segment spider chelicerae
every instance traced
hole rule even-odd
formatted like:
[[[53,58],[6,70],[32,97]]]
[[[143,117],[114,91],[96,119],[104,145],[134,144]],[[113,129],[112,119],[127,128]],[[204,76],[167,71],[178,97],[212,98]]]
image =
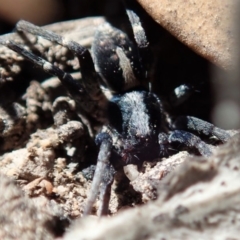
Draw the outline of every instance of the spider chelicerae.
[[[205,156],[211,155],[211,148],[195,134],[210,137],[214,136],[222,142],[227,141],[230,136],[227,132],[207,122],[191,116],[180,116],[174,121],[166,115],[161,99],[146,87],[147,79],[147,73],[149,69],[148,59],[149,55],[147,38],[138,15],[132,9],[127,6],[126,11],[132,27],[135,41],[131,41],[125,33],[107,23],[97,29],[92,46],[91,53],[84,47],[77,43],[25,21],[18,22],[16,26],[17,31],[31,33],[66,47],[75,54],[80,63],[82,82],[76,80],[69,74],[40,57],[33,54],[14,42],[0,39],[0,43],[15,51],[51,75],[57,76],[68,91],[70,95],[76,102],[81,115],[93,119],[97,122],[101,123],[102,127],[96,137],[96,143],[99,147],[98,158],[91,189],[88,198],[84,214],[89,214],[96,199],[100,188],[100,196],[102,204],[99,211],[99,215],[106,214],[108,206],[107,194],[112,183],[115,171],[120,167],[129,163],[138,163],[147,159],[151,160],[167,154],[169,148],[174,145],[181,146]],[[176,90],[177,101],[181,101],[182,95],[187,88],[183,86]]]

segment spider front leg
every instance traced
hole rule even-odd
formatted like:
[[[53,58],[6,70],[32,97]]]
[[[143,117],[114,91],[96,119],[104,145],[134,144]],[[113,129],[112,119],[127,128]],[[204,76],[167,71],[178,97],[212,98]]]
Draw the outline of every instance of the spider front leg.
[[[112,140],[109,134],[107,133],[101,133],[96,137],[96,141],[97,145],[100,145],[100,148],[98,156],[97,163],[89,196],[88,196],[86,205],[84,213],[84,215],[88,215],[91,213],[92,207],[97,197],[100,188],[100,201],[101,205],[99,209],[98,214],[100,216],[106,214],[107,214],[109,199],[110,190],[112,182],[113,182],[114,171],[109,160],[111,155],[112,145]]]
[[[189,116],[181,116],[172,124],[171,128],[177,130],[174,130],[168,135],[164,133],[159,134],[159,142],[161,151],[165,151],[168,149],[168,145],[178,144],[188,149],[191,149],[198,152],[204,156],[209,156],[213,153],[210,147],[198,137],[190,132],[196,133],[198,135],[209,137],[215,137],[222,142],[226,142],[231,136],[224,130],[219,128],[208,122],[202,120],[195,117]]]
[[[103,127],[101,132],[97,135],[95,140],[96,144],[100,146],[97,163],[89,195],[86,204],[84,215],[87,215],[91,213],[92,207],[99,193],[99,200],[100,204],[98,210],[98,216],[107,215],[108,213],[111,188],[116,170],[115,169],[119,167],[119,163],[115,162],[114,167],[110,160],[112,150],[117,151],[119,155],[121,155],[123,144],[123,140],[121,135],[114,129],[108,125]],[[124,164],[121,160],[120,166]]]
[[[189,150],[198,151],[201,155],[209,157],[212,153],[212,152],[209,146],[205,143],[198,137],[191,133],[185,131],[177,130],[176,130],[171,132],[168,136],[166,133],[160,133],[158,137],[161,152],[164,153],[168,150],[168,148],[174,144],[176,144]]]
[[[189,116],[181,116],[176,119],[172,126],[173,129],[184,130],[188,131],[193,132],[199,135],[203,135],[209,137],[215,136],[213,137],[215,137],[223,143],[227,141],[230,137],[229,133],[226,131],[217,127],[210,123],[202,120],[195,117]]]

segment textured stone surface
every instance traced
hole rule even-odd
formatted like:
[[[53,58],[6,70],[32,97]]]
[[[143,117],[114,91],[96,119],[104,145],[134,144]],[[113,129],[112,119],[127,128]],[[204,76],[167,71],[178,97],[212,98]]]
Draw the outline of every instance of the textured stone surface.
[[[138,0],[138,1],[154,19],[157,22],[169,31],[181,41],[198,53],[212,62],[226,69],[230,69],[232,65],[231,50],[233,43],[233,38],[231,28],[231,17],[233,14],[233,7],[234,1],[208,0],[209,1],[201,0],[194,0],[190,1],[178,0],[173,1],[169,0]]]

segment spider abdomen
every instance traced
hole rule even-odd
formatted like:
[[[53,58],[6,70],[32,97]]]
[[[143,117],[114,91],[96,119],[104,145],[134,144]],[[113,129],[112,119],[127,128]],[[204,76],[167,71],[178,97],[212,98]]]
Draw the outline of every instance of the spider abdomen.
[[[92,52],[95,65],[98,72],[101,76],[104,81],[113,91],[118,92],[122,92],[139,85],[139,80],[143,79],[145,75],[139,54],[136,46],[128,37],[125,33],[118,29],[111,26],[111,25],[107,23],[99,27],[99,28],[95,35],[94,41],[92,45]]]

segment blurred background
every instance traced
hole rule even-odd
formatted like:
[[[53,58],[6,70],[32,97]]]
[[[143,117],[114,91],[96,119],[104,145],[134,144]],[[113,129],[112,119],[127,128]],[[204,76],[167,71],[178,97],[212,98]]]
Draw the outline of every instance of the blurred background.
[[[118,15],[119,11],[122,11],[122,6],[120,0],[100,0],[102,1],[94,0],[29,0],[0,0],[0,34],[11,32],[15,25],[18,20],[22,19],[27,20],[38,25],[44,25],[55,22],[76,19],[88,16],[94,16],[103,15],[111,18]]]

